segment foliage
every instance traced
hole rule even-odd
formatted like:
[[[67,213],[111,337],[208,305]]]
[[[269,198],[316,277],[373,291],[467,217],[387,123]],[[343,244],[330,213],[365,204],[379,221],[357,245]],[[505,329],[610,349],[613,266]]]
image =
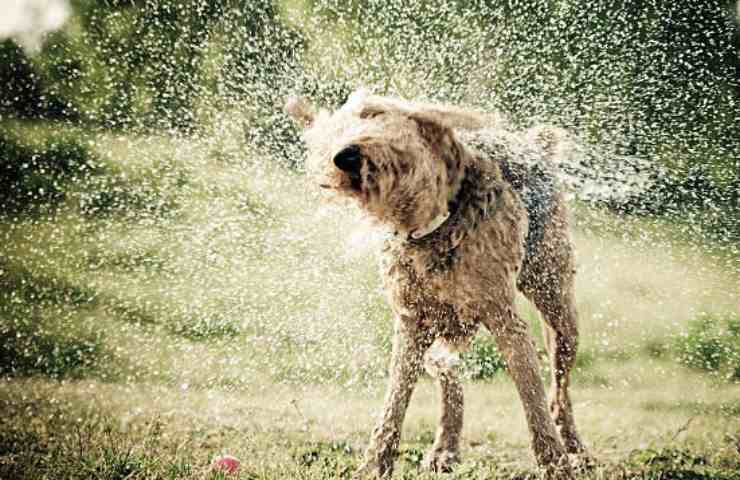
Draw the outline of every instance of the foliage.
[[[4,86],[0,94],[0,117],[35,118],[71,118],[72,111],[67,110],[63,100],[44,91],[44,86],[33,66],[32,62],[19,47],[11,40],[0,41],[0,84]]]
[[[716,178],[708,171],[709,166],[705,164],[690,164],[681,171],[672,171],[654,172],[651,186],[645,190],[618,201],[607,201],[607,206],[614,211],[624,214],[667,217],[679,223],[693,223],[699,226],[709,237],[722,242],[735,243],[740,240],[740,176],[728,171],[722,173],[723,177],[729,180],[718,184]],[[726,170],[732,168],[732,163],[727,161]]]
[[[90,291],[70,284],[62,280],[33,273],[22,268],[15,268],[0,260],[0,357],[0,375],[25,375],[42,374],[54,378],[83,376],[101,362],[111,362],[110,358],[104,346],[104,341],[100,332],[87,332],[78,326],[67,328],[57,322],[46,319],[42,314],[44,308],[54,310],[58,316],[64,307],[71,304],[84,309],[95,295]]]
[[[316,441],[294,448],[292,456],[296,463],[303,468],[329,473],[336,472],[342,472],[346,473],[352,471],[354,464],[352,456],[357,453],[347,441],[334,441],[330,442],[320,441]]]
[[[462,368],[465,376],[477,381],[483,381],[491,379],[495,377],[501,372],[506,370],[506,363],[503,357],[497,348],[493,337],[489,335],[477,335],[472,343],[471,349],[462,356],[463,363]],[[596,362],[596,357],[592,351],[581,348],[578,353],[575,365],[576,371],[589,369]],[[546,359],[543,365],[550,369],[548,361]]]
[[[37,211],[42,208],[52,206],[65,198],[66,188],[69,183],[88,177],[97,169],[95,156],[91,153],[88,145],[77,134],[61,131],[53,131],[34,142],[29,140],[27,131],[21,131],[26,134],[23,139],[18,138],[18,132],[14,135],[9,131],[0,131],[0,182],[5,186],[0,193],[0,213],[9,213],[27,211]]]
[[[386,85],[400,94],[430,95],[444,101],[471,101],[465,94],[481,74],[489,98],[521,122],[556,117],[560,124],[587,129],[601,125],[603,132],[593,132],[603,140],[620,129],[630,129],[632,147],[657,147],[652,136],[672,132],[678,127],[693,132],[697,123],[717,129],[712,139],[733,142],[722,134],[738,127],[710,114],[722,111],[734,116],[738,85],[734,67],[737,61],[735,43],[739,37],[723,1],[681,2],[658,0],[638,7],[631,2],[595,1],[560,2],[545,0],[536,2],[537,9],[527,2],[467,1],[453,0],[439,4],[422,0],[408,2],[311,0],[308,14],[325,16],[329,33],[331,24],[348,25],[349,31],[340,38],[349,44],[349,53],[363,63],[355,66],[366,83]],[[419,68],[425,72],[425,77],[403,78]],[[420,91],[404,91],[417,85]],[[696,104],[702,104],[705,110],[696,110]]]
[[[231,477],[209,471],[208,464],[213,456],[222,453],[219,448],[227,448],[243,460],[240,470],[233,478],[274,480],[288,478],[319,480],[350,477],[360,461],[360,442],[345,440],[268,431],[249,432],[248,438],[243,430],[221,425],[220,434],[212,430],[204,418],[193,419],[194,425],[182,429],[180,413],[170,412],[167,416],[137,415],[123,423],[120,418],[101,411],[102,404],[73,404],[38,398],[39,392],[31,391],[20,401],[11,401],[5,392],[0,395],[0,406],[6,414],[0,418],[0,477],[22,480],[38,480],[45,478],[87,479],[92,478],[119,479],[218,479]],[[731,442],[737,439],[728,439],[716,449],[679,444],[663,447],[644,447],[617,458],[605,458],[593,469],[582,472],[578,478],[634,480],[700,479],[737,480],[740,459]],[[512,459],[522,454],[507,445],[499,445],[483,454],[476,448],[465,448],[466,459],[449,478],[537,478],[533,468],[511,467]],[[418,471],[420,460],[433,439],[425,437],[422,442],[402,443],[397,468],[401,478],[434,478]],[[252,450],[269,450],[271,457],[260,456]]]
[[[177,195],[175,191],[164,192],[161,181],[129,182],[121,170],[102,162],[93,147],[92,134],[83,129],[68,127],[60,128],[52,122],[41,122],[30,125],[26,123],[10,124],[0,132],[0,182],[7,186],[0,193],[0,214],[8,215],[54,213],[62,202],[68,201],[76,206],[83,215],[103,217],[115,214],[129,216],[149,214],[164,217],[171,214],[177,206]]]
[[[210,340],[225,337],[232,337],[237,336],[240,332],[240,326],[232,319],[225,318],[221,315],[216,314],[209,317],[205,317],[193,319],[189,318],[182,319],[171,326],[172,332],[183,337],[196,341]]]
[[[644,479],[674,479],[697,480],[736,480],[738,477],[737,473],[714,464],[708,457],[684,448],[667,448],[636,450],[632,452],[628,461],[637,467],[634,471],[628,471],[627,478]]]
[[[43,408],[51,413],[47,422],[57,428],[53,434],[30,426],[22,426],[5,420],[0,423],[0,457],[7,459],[0,463],[0,474],[4,478],[33,479],[40,478],[57,478],[60,474],[69,479],[103,478],[117,480],[148,477],[157,472],[157,478],[176,478],[193,473],[191,464],[176,460],[164,462],[147,450],[156,446],[161,442],[161,428],[157,419],[150,420],[149,424],[132,432],[122,429],[120,423],[109,417],[103,417],[90,411],[81,412],[76,425],[63,419],[59,412],[43,402],[35,404],[33,408]],[[14,405],[1,401],[13,414]],[[32,457],[37,460],[25,465]]]
[[[295,35],[280,27],[272,1],[222,0],[218,1],[190,0],[176,3],[148,0],[140,2],[77,0],[73,3],[74,15],[62,30],[51,35],[42,53],[30,59],[9,41],[2,43],[0,79],[7,79],[9,88],[0,93],[0,110],[19,117],[76,119],[111,128],[136,127],[193,129],[198,104],[211,93],[225,95],[253,90],[250,86],[256,79],[265,80],[264,72],[276,69],[295,49]]]
[[[473,341],[470,351],[464,354],[462,358],[463,362],[463,371],[474,380],[485,380],[493,378],[498,373],[506,369],[506,364],[502,356],[498,351],[492,337],[478,335]]]
[[[740,380],[740,319],[736,316],[730,316],[726,318],[718,318],[705,314],[693,321],[689,326],[687,334],[676,339],[676,345],[679,361],[685,365],[692,368],[712,372],[731,380]]]
[[[599,145],[596,157],[619,155],[644,159],[657,167],[654,187],[644,194],[610,205],[622,212],[643,213],[647,210],[678,213],[695,205],[697,196],[714,210],[709,228],[737,237],[736,219],[739,173],[735,159],[740,111],[737,51],[740,35],[722,0],[703,2],[653,1],[638,7],[633,2],[539,0],[534,7],[528,3],[481,0],[433,2],[305,0],[299,1],[189,0],[179,2],[74,0],[74,15],[62,30],[51,35],[43,51],[30,59],[9,40],[0,44],[0,78],[8,87],[0,93],[0,114],[22,118],[54,118],[118,128],[177,129],[188,133],[198,128],[202,118],[237,105],[246,115],[244,128],[249,144],[294,167],[302,154],[296,128],[278,108],[289,94],[303,94],[329,107],[339,104],[358,85],[372,85],[385,92],[503,110],[521,125],[544,120],[569,127],[585,141]]]
[[[83,191],[78,194],[79,206],[81,213],[92,217],[105,217],[109,215],[118,214],[134,218],[140,218],[148,215],[166,218],[172,215],[177,205],[175,200],[170,196],[165,195],[161,190],[147,185],[134,186],[113,176],[97,176],[82,185]]]

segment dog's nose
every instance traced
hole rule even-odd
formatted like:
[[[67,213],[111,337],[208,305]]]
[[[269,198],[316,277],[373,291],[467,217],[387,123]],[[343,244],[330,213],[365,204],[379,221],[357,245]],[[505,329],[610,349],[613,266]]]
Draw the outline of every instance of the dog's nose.
[[[360,171],[362,164],[361,160],[362,158],[360,147],[353,144],[346,147],[336,154],[333,160],[336,167],[343,171],[356,174]]]

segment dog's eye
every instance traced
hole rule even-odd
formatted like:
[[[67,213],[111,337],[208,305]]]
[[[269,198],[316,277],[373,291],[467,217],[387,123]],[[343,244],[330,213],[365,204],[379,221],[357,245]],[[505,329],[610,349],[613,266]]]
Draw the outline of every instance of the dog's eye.
[[[379,116],[384,114],[385,112],[381,110],[369,108],[367,108],[360,112],[359,117],[362,119],[373,119]]]

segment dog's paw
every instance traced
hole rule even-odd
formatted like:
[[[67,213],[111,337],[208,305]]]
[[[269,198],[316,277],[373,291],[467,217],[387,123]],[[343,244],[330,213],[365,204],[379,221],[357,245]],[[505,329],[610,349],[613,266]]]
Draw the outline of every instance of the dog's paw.
[[[377,478],[376,472],[377,468],[372,466],[365,462],[358,468],[353,472],[352,476],[352,480],[362,480],[371,478],[375,477]]]
[[[575,476],[574,470],[571,465],[569,455],[562,455],[559,460],[543,467],[543,478],[546,480],[573,480]]]
[[[546,480],[574,480],[575,476],[574,471],[568,466],[562,466],[558,467],[551,467],[545,468],[542,473],[542,477]]]
[[[377,479],[381,479],[390,478],[392,472],[392,468],[375,460],[365,460],[361,466],[353,473],[352,478],[354,480]]]
[[[433,449],[427,452],[421,464],[422,468],[429,471],[439,473],[448,473],[452,471],[454,467],[460,460],[459,455],[457,451]]]
[[[594,456],[592,456],[585,448],[577,453],[568,454],[569,460],[572,467],[574,471],[579,472],[585,472],[590,471],[597,467],[598,462]]]

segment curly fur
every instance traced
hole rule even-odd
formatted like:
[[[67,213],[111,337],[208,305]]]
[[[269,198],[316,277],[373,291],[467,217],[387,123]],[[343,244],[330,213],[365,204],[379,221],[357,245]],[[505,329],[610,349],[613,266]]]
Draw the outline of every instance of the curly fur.
[[[292,101],[286,109],[308,128],[303,135],[308,147],[308,169],[318,183],[336,197],[354,199],[372,218],[397,232],[384,246],[382,268],[384,283],[395,318],[395,333],[389,383],[382,417],[374,431],[359,474],[390,475],[398,447],[403,419],[415,383],[424,366],[437,378],[442,398],[442,410],[436,439],[423,464],[429,469],[446,472],[459,458],[459,441],[463,418],[463,391],[453,366],[426,353],[435,341],[449,350],[464,348],[482,324],[493,334],[519,392],[531,435],[535,458],[550,476],[571,476],[567,453],[586,453],[575,429],[568,391],[568,378],[575,359],[577,343],[576,312],[573,299],[573,256],[563,198],[557,190],[548,166],[563,133],[555,129],[538,129],[519,135],[509,132],[500,118],[452,107],[409,102],[371,95],[362,91],[352,95],[344,106],[332,114],[324,111],[312,116],[302,102]],[[548,407],[528,326],[514,311],[514,296],[518,287],[542,312],[553,373],[551,399]],[[449,217],[442,225],[418,239],[414,235],[447,211]]]

